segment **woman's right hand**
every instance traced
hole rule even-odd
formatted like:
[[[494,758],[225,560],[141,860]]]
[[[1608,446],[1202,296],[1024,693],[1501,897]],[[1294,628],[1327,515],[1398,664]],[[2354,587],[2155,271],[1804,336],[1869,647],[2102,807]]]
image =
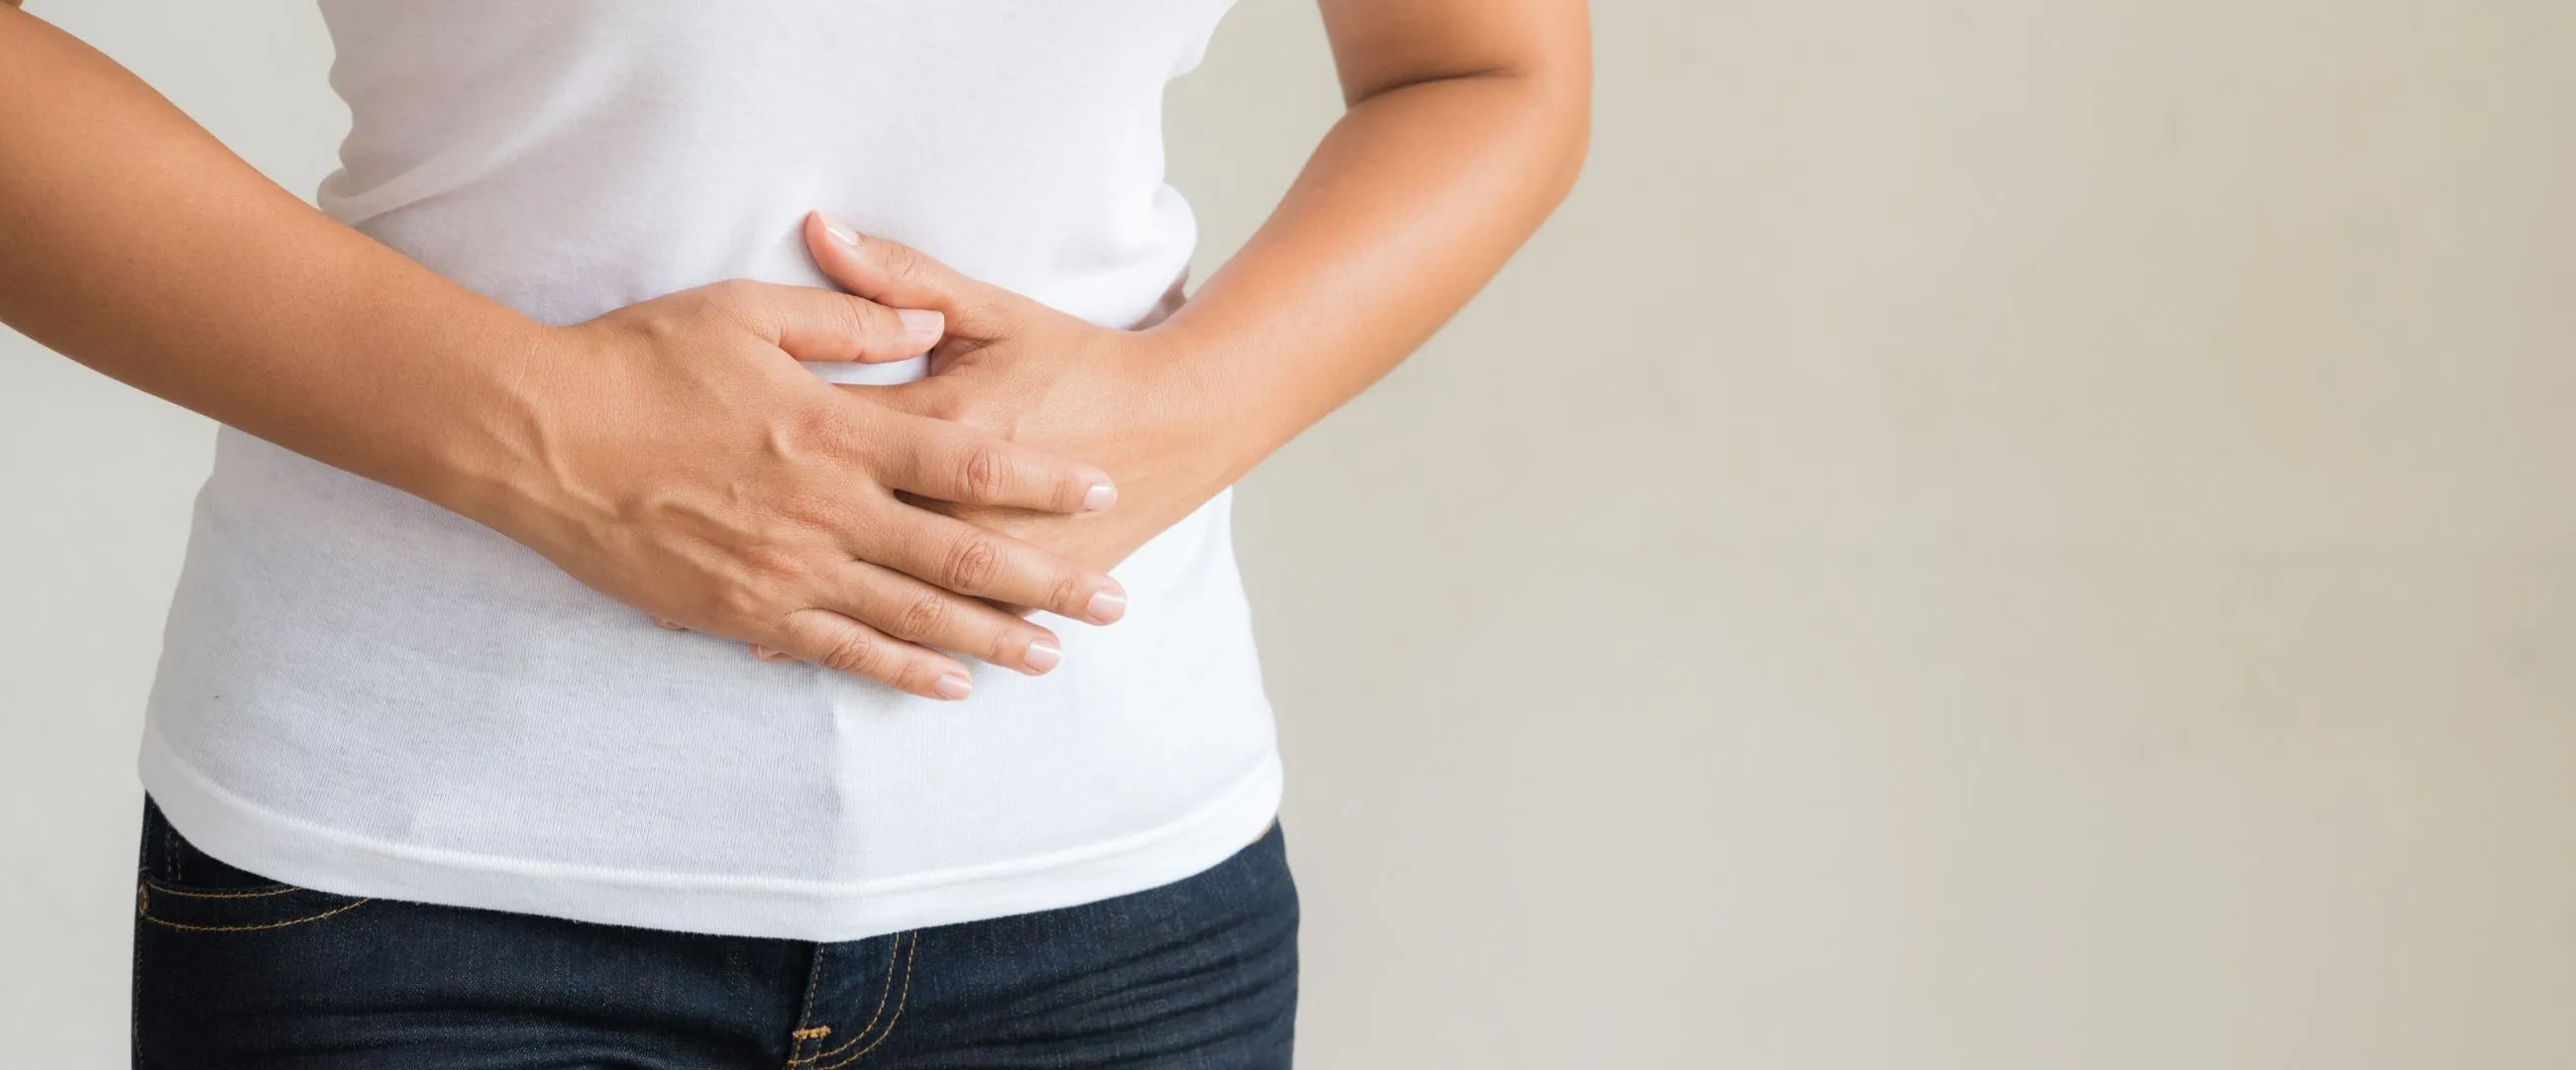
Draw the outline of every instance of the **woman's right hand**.
[[[1115,620],[1123,601],[1107,575],[903,501],[896,495],[1067,512],[1107,506],[1102,472],[952,423],[895,412],[825,382],[792,360],[891,360],[929,349],[940,329],[907,330],[896,313],[834,291],[730,282],[644,302],[574,327],[554,328],[464,288],[278,188],[113,61],[40,20],[0,6],[0,322],[103,373],[288,450],[457,511],[533,548],[576,578],[655,617],[883,680],[922,696],[957,697],[970,677],[943,649],[1035,673],[1059,657],[1051,633],[983,602],[1035,605],[1083,621]]]
[[[486,429],[485,491],[469,514],[541,553],[579,581],[675,626],[743,641],[772,653],[880,680],[921,697],[963,699],[972,687],[965,666],[939,651],[955,651],[1034,675],[1054,667],[1062,648],[1049,630],[988,604],[1028,605],[1101,625],[1123,616],[1125,595],[1112,579],[1047,551],[902,501],[897,491],[946,502],[1070,513],[1107,509],[1116,495],[1103,471],[957,424],[900,413],[834,387],[795,361],[901,361],[931,348],[943,330],[937,313],[900,312],[830,290],[736,281],[681,291],[550,332],[548,345],[529,360],[509,417]]]

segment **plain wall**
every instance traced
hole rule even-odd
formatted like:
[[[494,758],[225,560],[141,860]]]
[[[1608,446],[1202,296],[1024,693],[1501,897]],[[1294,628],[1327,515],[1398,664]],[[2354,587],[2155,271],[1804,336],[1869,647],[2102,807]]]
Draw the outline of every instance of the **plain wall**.
[[[1302,1060],[1310,1067],[2558,1068],[2576,1063],[2576,229],[2576,7],[2561,0],[1959,0],[1944,5],[1601,0],[1598,144],[1583,187],[1490,291],[1408,367],[1263,467],[1242,491],[1239,535],[1291,768],[1287,824],[1307,908]],[[137,722],[210,425],[0,336],[0,867],[0,1062],[59,1070],[124,1065]],[[345,117],[323,86],[328,44],[303,6],[35,0],[39,10],[127,62],[293,190],[326,173]],[[1338,108],[1314,12],[1295,0],[1247,0],[1173,100],[1174,177],[1201,208],[1210,267],[1249,233]]]

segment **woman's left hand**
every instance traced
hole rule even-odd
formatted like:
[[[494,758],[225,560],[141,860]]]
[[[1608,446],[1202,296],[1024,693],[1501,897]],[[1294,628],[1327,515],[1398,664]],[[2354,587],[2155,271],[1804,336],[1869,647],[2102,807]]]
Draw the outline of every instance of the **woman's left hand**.
[[[1224,414],[1186,356],[1155,332],[1107,329],[1053,309],[1027,297],[968,277],[907,246],[857,233],[817,213],[807,218],[805,238],[818,267],[848,291],[892,308],[937,310],[945,315],[947,334],[931,354],[931,376],[902,386],[848,386],[898,410],[961,423],[1102,467],[1116,484],[1117,502],[1107,510],[1070,516],[929,502],[920,503],[1106,571],[1210,499],[1248,467]]]

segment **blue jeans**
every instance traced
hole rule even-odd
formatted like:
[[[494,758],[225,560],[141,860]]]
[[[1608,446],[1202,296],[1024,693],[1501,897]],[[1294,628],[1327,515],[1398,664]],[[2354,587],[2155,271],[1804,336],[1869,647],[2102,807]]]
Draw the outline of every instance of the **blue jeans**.
[[[915,1068],[1288,1068],[1296,993],[1298,905],[1277,828],[1214,869],[1162,888],[1076,907],[839,943],[695,935],[325,893],[281,884],[227,865],[195,849],[146,803],[134,954],[134,1065],[158,1070],[424,1068],[475,1070],[593,1067],[821,1070]]]

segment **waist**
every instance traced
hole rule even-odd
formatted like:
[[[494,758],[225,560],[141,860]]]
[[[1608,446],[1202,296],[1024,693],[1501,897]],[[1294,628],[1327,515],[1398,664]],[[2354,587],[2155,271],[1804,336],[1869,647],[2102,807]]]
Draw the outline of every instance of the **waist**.
[[[530,695],[563,688],[591,695],[716,687],[736,702],[782,688],[776,667],[750,661],[732,641],[659,629],[643,614],[580,584],[539,555],[489,528],[391,487],[321,464],[244,433],[222,430],[214,470],[199,497],[172,630],[258,638],[257,646],[362,645],[376,662],[415,659]],[[1240,584],[1230,546],[1230,492],[1215,499],[1151,540],[1112,571],[1131,594],[1131,622],[1104,628],[1050,617],[1069,649],[1096,648],[1113,661],[1132,635],[1201,631],[1241,611]],[[916,701],[872,682],[823,673],[827,685],[804,681],[783,689],[800,700],[822,694],[835,706],[899,708]],[[1079,684],[1049,689],[1046,680],[1003,675],[1042,690],[1083,690]]]
[[[1040,679],[982,666],[971,701],[944,709],[858,677],[757,661],[732,640],[661,630],[642,614],[581,586],[522,546],[419,500],[226,430],[199,506],[149,708],[151,730],[175,759],[249,804],[320,817],[374,838],[502,856],[577,857],[619,869],[851,880],[958,867],[1157,822],[1263,759],[1269,750],[1268,713],[1229,540],[1224,496],[1168,531],[1115,571],[1132,596],[1129,617],[1107,629],[1051,619],[1064,642],[1065,664]],[[1004,800],[1013,778],[1035,778],[1068,795],[1097,794],[1073,809],[932,822],[940,836],[913,835],[927,799],[974,807],[960,786],[989,782]],[[740,854],[726,845],[774,840],[742,828],[779,822],[864,825],[850,842],[806,843],[801,856]],[[696,830],[687,835],[586,840],[602,809]],[[565,815],[565,822],[495,821],[492,808]]]

